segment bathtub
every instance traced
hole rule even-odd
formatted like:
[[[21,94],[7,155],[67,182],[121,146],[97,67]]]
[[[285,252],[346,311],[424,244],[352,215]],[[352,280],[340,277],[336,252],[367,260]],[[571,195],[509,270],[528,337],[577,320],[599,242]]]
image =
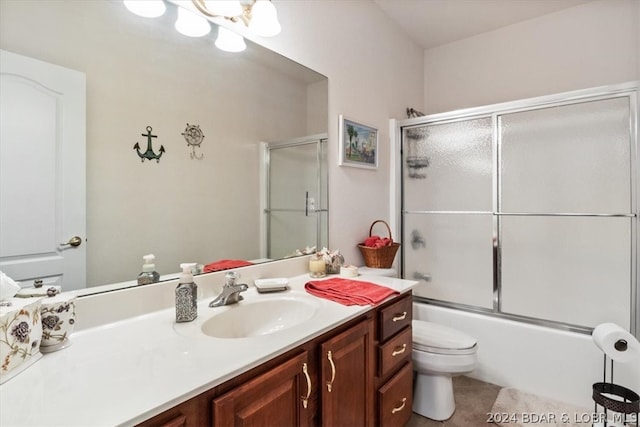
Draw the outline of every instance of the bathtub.
[[[478,342],[478,360],[477,367],[469,376],[473,378],[505,387],[512,387],[531,393],[593,410],[592,383],[603,381],[603,354],[593,342],[590,335],[554,329],[501,318],[428,304],[415,302],[413,307],[414,319],[430,321],[453,327],[475,337]],[[614,362],[614,383],[624,386],[640,394],[640,361],[625,364]],[[608,358],[607,366],[611,366]],[[608,381],[610,374],[607,370]]]

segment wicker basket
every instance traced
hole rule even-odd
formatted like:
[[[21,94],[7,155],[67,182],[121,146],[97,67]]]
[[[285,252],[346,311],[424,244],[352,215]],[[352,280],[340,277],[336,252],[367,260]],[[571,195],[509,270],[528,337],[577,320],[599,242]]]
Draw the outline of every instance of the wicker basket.
[[[384,220],[376,220],[371,225],[369,232],[369,237],[371,237],[373,228],[376,223],[381,222],[386,226],[391,244],[390,246],[386,246],[379,248],[373,248],[365,246],[362,243],[357,245],[362,254],[366,267],[377,268],[389,268],[392,266],[396,253],[401,244],[393,242],[393,240],[389,226]]]

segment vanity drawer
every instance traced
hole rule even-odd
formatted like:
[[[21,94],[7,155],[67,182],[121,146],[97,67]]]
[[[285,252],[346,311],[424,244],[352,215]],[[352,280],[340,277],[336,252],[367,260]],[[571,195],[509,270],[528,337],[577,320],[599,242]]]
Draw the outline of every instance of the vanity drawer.
[[[412,327],[407,327],[407,328],[382,345],[378,345],[379,363],[379,376],[383,377],[389,372],[400,365],[404,361],[411,357],[412,349]]]
[[[412,317],[412,294],[410,293],[393,304],[380,310],[379,315],[379,341],[383,343],[392,336],[406,327],[411,325]]]
[[[412,402],[413,374],[412,363],[408,362],[404,367],[383,386],[378,391],[378,409],[379,425],[385,427],[400,427],[405,425],[408,421],[412,413]]]

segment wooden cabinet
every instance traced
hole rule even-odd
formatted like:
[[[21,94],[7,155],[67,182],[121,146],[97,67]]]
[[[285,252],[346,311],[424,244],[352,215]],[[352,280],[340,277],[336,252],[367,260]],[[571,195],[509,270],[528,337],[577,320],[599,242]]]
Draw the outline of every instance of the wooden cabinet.
[[[240,426],[244,427],[261,426],[308,426],[311,418],[308,413],[308,400],[311,394],[312,387],[308,369],[308,361],[307,352],[303,352],[280,365],[239,386],[227,393],[213,400],[212,410],[213,426],[220,427]]]
[[[412,349],[412,299],[410,294],[399,298],[378,310],[377,337],[378,368],[377,373],[377,425],[384,427],[400,427],[407,423],[412,413],[413,383],[413,376],[411,359]]]
[[[198,427],[211,425],[211,421],[208,400],[208,396],[211,395],[211,391],[203,394],[178,405],[138,425],[138,427]]]
[[[365,320],[336,336],[322,343],[320,347],[321,361],[321,395],[322,411],[321,418],[323,426],[366,426],[373,425],[373,361],[372,352],[373,324],[372,320]]]
[[[372,426],[393,427],[405,425],[411,415],[412,399],[411,331],[412,301],[411,293],[397,297],[348,322],[285,353],[142,423],[142,427],[243,426]]]
[[[386,427],[400,427],[405,425],[408,421],[411,415],[412,410],[413,380],[413,371],[411,362],[406,362],[397,374],[391,377],[383,386],[378,389],[378,397],[379,425]]]

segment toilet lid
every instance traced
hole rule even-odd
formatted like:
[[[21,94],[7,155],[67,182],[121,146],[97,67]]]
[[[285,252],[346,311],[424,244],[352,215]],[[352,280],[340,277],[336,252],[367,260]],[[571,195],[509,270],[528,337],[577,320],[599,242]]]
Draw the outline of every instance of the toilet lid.
[[[478,343],[475,339],[455,329],[451,328],[435,323],[417,320],[412,320],[413,336],[413,341],[416,347],[427,347],[436,349],[451,350],[463,350],[472,348]]]

